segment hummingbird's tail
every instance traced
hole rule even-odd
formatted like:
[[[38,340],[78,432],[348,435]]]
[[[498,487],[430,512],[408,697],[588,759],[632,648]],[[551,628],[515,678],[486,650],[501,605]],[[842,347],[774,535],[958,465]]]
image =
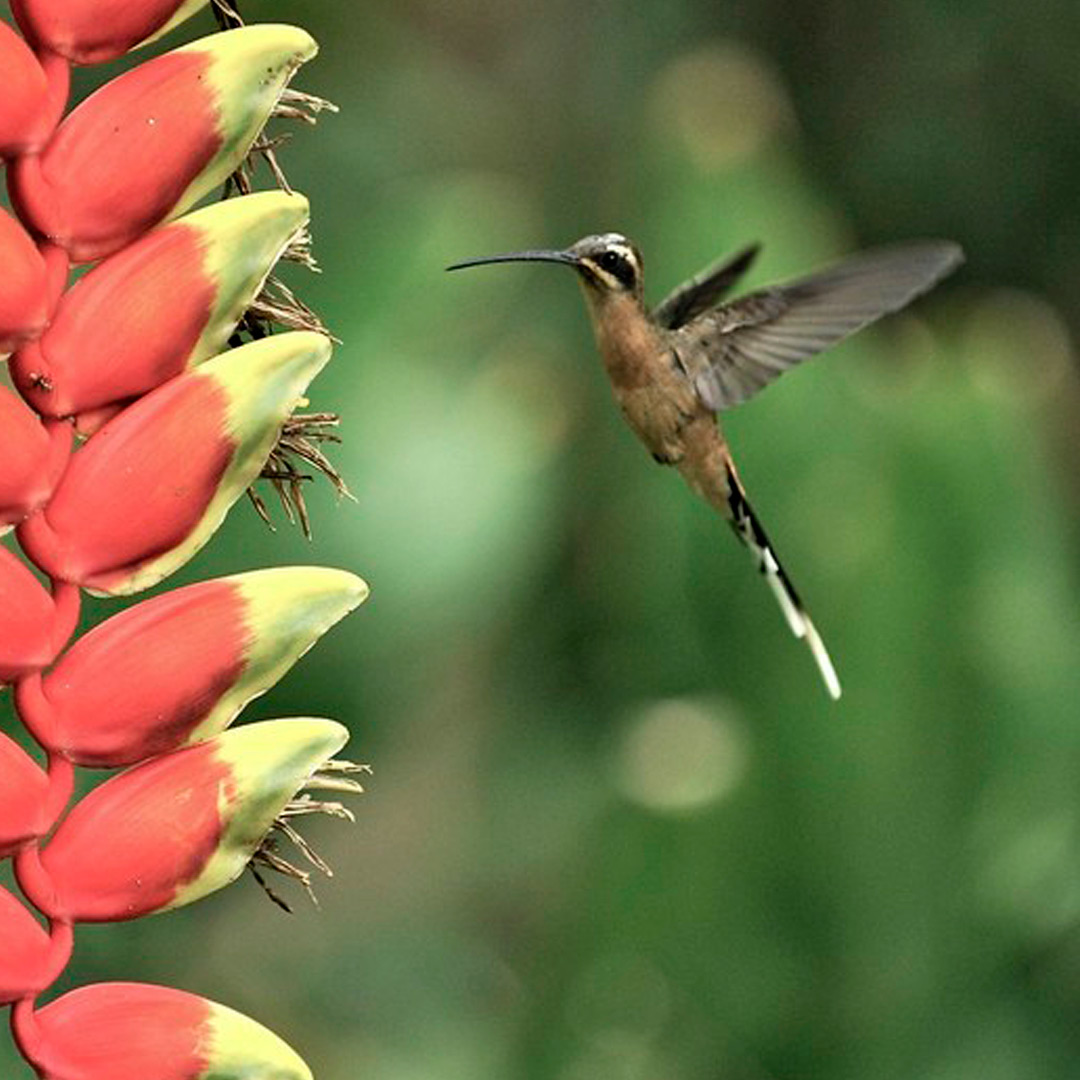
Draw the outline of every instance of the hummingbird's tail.
[[[798,594],[780,563],[762,526],[751,507],[730,457],[727,462],[728,495],[727,500],[732,527],[753,556],[768,585],[774,594],[795,636],[805,641],[810,649],[830,696],[834,699],[841,697],[841,687],[833,665],[823,643]]]

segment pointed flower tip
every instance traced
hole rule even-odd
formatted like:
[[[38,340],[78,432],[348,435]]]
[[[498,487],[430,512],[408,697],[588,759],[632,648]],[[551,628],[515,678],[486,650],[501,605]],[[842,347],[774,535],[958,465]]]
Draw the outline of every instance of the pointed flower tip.
[[[42,863],[54,893],[42,903],[73,921],[120,921],[188,904],[228,884],[240,875],[292,799],[348,739],[347,728],[331,720],[305,718],[261,722],[225,732],[203,743],[156,757],[105,781],[73,807],[43,851]]]
[[[226,352],[151,392],[111,420],[73,456],[45,510],[20,525],[20,542],[34,562],[52,576],[107,595],[132,593],[151,586],[189,560],[209,539],[233,504],[261,471],[282,427],[311,380],[330,358],[331,346],[326,336],[311,332],[291,332],[262,339]]]
[[[366,598],[367,586],[348,572],[315,567],[286,567],[252,572],[187,586],[144,601],[105,621],[79,639],[44,678],[42,686],[54,719],[47,743],[75,764],[94,767],[121,767],[221,733],[249,701],[272,686],[333,625]]]
[[[282,23],[259,23],[218,32],[181,47],[183,51],[207,52],[213,56],[222,78],[227,79],[233,77],[246,78],[246,68],[253,62],[270,63],[267,74],[273,74],[272,68],[282,64],[294,69],[318,55],[318,43],[304,28]]]
[[[15,1027],[21,1044],[40,1075],[52,1080],[210,1080],[312,1080],[311,1070],[286,1042],[262,1025],[235,1010],[202,997],[168,987],[134,983],[96,983],[73,990],[37,1011],[33,1022]]]
[[[252,304],[279,257],[310,218],[307,198],[296,193],[262,192],[218,202],[154,230],[96,266],[64,294],[47,330],[38,342],[17,352],[10,369],[22,395],[42,414],[53,417],[80,416],[80,429],[93,429],[93,413],[132,400],[221,351],[247,308]]]
[[[225,180],[247,154],[297,67],[316,52],[314,40],[304,31],[287,25],[267,24],[221,32],[148,61],[114,79],[81,103],[62,123],[40,156],[16,160],[10,179],[11,192],[23,218],[80,262],[98,259],[115,252],[161,221],[179,216]]]

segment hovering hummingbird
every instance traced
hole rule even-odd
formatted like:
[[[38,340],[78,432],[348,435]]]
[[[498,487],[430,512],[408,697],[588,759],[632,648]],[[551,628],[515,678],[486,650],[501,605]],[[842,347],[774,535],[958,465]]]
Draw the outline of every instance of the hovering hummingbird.
[[[622,414],[657,462],[675,467],[689,485],[727,520],[754,558],[777,599],[793,633],[808,644],[830,695],[839,699],[841,689],[832,662],[808,614],[749,503],[718,421],[718,413],[744,402],[786,370],[833,345],[886,314],[902,308],[958,266],[964,258],[958,244],[940,241],[917,242],[863,253],[810,276],[721,302],[757,257],[756,244],[714,264],[673,291],[650,312],[643,301],[643,261],[636,245],[619,233],[589,235],[564,250],[529,250],[471,259],[451,265],[448,270],[505,262],[544,261],[573,266],[581,283],[601,356]]]

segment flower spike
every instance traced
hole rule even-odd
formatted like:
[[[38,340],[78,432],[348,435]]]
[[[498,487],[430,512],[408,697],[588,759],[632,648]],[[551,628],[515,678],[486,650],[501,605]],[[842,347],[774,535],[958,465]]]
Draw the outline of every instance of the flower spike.
[[[24,397],[43,415],[64,418],[136,398],[192,366],[222,351],[239,320],[258,294],[274,263],[309,219],[308,202],[302,195],[267,192],[221,201],[149,233],[86,273],[63,297],[44,336],[20,350],[11,361],[12,376]]]
[[[321,334],[294,332],[269,337],[229,351],[152,391],[110,421],[74,455],[46,508],[19,526],[20,543],[32,559],[51,576],[101,594],[128,594],[151,586],[185,563],[207,542],[233,504],[260,472],[284,423],[312,379],[330,358],[330,341]]]
[[[79,105],[63,122],[40,155],[20,158],[13,164],[9,188],[22,217],[50,241],[66,249],[76,262],[95,260],[115,252],[158,223],[180,215],[225,180],[245,157],[294,71],[318,51],[314,41],[305,31],[287,25],[263,24],[218,33],[148,61],[111,81]]]

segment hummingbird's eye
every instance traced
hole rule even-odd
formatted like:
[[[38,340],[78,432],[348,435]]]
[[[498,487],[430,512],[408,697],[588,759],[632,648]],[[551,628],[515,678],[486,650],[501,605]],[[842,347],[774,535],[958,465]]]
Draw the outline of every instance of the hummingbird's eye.
[[[614,277],[627,288],[633,288],[635,277],[634,265],[623,255],[618,251],[609,249],[601,253],[597,259],[597,265],[602,269]]]

